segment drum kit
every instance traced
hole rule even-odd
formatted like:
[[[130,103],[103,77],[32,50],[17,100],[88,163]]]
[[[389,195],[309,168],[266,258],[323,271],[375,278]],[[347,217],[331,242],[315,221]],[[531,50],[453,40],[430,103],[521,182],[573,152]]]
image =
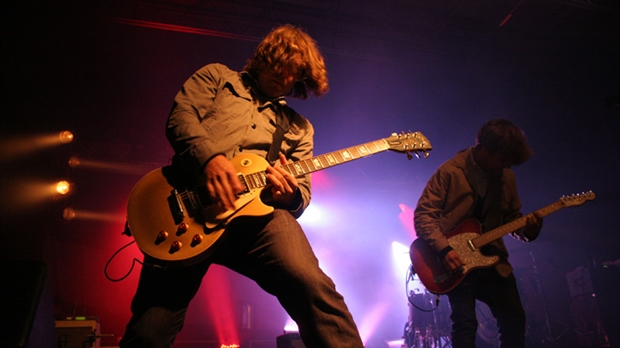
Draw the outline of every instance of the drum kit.
[[[427,290],[414,272],[412,267],[409,267],[407,276],[406,289],[409,310],[408,321],[405,325],[404,332],[404,340],[407,348],[436,348],[451,347],[450,336],[450,308],[447,299],[431,293]]]
[[[427,290],[410,267],[407,276],[406,289],[409,310],[408,321],[405,325],[403,338],[407,348],[443,348],[452,347],[451,338],[451,321],[450,317],[451,311],[447,296],[432,294]],[[477,317],[479,323],[477,335],[477,342],[483,344],[485,348],[499,347],[499,335],[495,320],[486,304],[478,302],[476,306]]]

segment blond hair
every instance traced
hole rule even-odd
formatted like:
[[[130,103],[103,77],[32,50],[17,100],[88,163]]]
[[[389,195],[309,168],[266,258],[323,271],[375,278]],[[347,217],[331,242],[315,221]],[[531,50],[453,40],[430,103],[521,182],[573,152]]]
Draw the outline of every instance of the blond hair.
[[[256,78],[264,69],[272,69],[278,72],[286,70],[299,74],[300,78],[287,96],[300,99],[306,99],[309,91],[317,97],[326,94],[329,87],[324,59],[313,39],[301,29],[289,24],[285,24],[272,30],[262,41],[258,46],[254,55],[247,63],[243,69]]]

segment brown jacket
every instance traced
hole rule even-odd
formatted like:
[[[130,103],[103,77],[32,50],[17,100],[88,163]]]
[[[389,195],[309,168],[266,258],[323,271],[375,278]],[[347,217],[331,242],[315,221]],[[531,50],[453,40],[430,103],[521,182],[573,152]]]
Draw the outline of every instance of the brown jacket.
[[[424,238],[437,253],[449,245],[448,241],[443,234],[451,232],[463,221],[470,218],[476,218],[482,223],[482,233],[501,226],[522,216],[514,172],[509,169],[505,169],[502,175],[489,178],[486,195],[480,215],[476,217],[476,206],[483,195],[476,192],[475,175],[475,162],[471,154],[472,148],[461,151],[454,157],[441,165],[429,180],[419,200],[414,213],[414,225],[418,237]],[[513,271],[508,261],[508,253],[502,237],[485,246],[481,251],[487,255],[500,255],[500,263],[495,267],[502,276],[507,276]],[[511,235],[519,240],[525,240],[518,231]]]

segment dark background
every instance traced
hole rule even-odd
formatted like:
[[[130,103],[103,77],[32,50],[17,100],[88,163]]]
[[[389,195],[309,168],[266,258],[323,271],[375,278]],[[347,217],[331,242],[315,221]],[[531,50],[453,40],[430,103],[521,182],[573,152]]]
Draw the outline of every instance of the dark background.
[[[528,339],[532,346],[568,342],[591,347],[601,343],[593,328],[600,320],[614,344],[620,324],[606,313],[617,306],[618,266],[603,265],[620,259],[620,123],[618,103],[620,92],[619,7],[617,1],[554,0],[390,1],[355,0],[263,1],[140,0],[136,1],[53,1],[4,2],[2,6],[2,113],[1,211],[2,259],[45,261],[49,270],[56,317],[98,316],[105,345],[115,346],[123,333],[140,266],[132,261],[141,255],[135,244],[118,252],[131,239],[122,234],[127,196],[138,179],[148,171],[167,164],[172,153],[162,133],[172,100],[184,81],[205,63],[220,62],[240,70],[262,37],[277,24],[290,23],[300,26],[316,39],[325,56],[332,90],[324,98],[289,102],[315,126],[315,155],[390,136],[391,132],[420,131],[434,146],[429,158],[408,161],[404,155],[388,152],[314,174],[313,208],[301,220],[325,270],[331,275],[346,299],[368,347],[384,347],[386,340],[400,339],[409,314],[405,292],[406,251],[414,236],[410,214],[427,179],[442,162],[473,143],[475,132],[486,119],[505,116],[523,128],[536,156],[516,169],[524,214],[539,209],[567,195],[593,190],[596,200],[547,216],[541,237],[529,245],[507,239],[529,317]],[[188,313],[187,325],[177,340],[177,347],[220,345],[222,337],[235,336],[247,346],[273,347],[288,318],[277,302],[250,281],[224,269],[212,269]],[[36,200],[28,185],[65,178],[74,184],[74,192],[67,197]],[[590,296],[573,298],[566,273],[591,273],[599,306]],[[67,129],[76,134],[73,143],[47,148],[32,139]],[[69,167],[71,156],[109,165],[105,168]],[[92,213],[89,219],[62,220],[65,207]],[[34,147],[33,151],[21,152],[23,142]],[[4,287],[22,280],[7,278]],[[244,317],[250,307],[251,325]]]

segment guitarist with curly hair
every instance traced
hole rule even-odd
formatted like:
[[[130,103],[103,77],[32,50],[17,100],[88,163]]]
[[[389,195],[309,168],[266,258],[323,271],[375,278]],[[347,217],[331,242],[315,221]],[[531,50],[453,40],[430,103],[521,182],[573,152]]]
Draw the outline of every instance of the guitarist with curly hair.
[[[238,196],[248,184],[241,181],[231,160],[241,154],[249,154],[270,161],[263,176],[255,179],[269,182],[260,199],[274,209],[270,213],[257,216],[241,216],[225,222],[225,238],[220,238],[213,252],[191,264],[173,268],[146,254],[137,290],[131,306],[132,315],[119,347],[171,347],[183,324],[189,303],[196,294],[211,264],[222,265],[257,282],[262,289],[275,296],[298,326],[300,335],[306,347],[322,348],[337,347],[363,348],[357,328],[342,296],[338,293],[332,280],[320,269],[318,261],[297,219],[309,204],[311,195],[309,174],[296,177],[281,167],[287,163],[312,157],[314,131],[310,122],[286,105],[285,97],[306,99],[309,93],[319,97],[328,91],[327,74],[323,58],[312,38],[299,28],[285,24],[270,32],[262,41],[242,72],[236,72],[221,64],[209,64],[199,70],[188,79],[177,94],[167,122],[166,135],[175,152],[172,166],[184,176],[206,184],[206,194],[219,210],[225,212],[239,210]],[[181,216],[187,213],[188,196],[174,194],[170,202]],[[176,242],[165,255],[176,256],[191,246]],[[155,244],[163,244],[168,235],[161,233]],[[187,226],[181,223],[175,235],[184,233]],[[241,165],[251,165],[252,157],[247,157]],[[191,243],[199,244],[203,235],[199,234]],[[139,227],[129,219],[130,229]]]
[[[475,225],[483,234],[522,217],[521,206],[517,190],[515,176],[510,167],[524,163],[532,156],[532,152],[521,129],[506,119],[491,119],[481,126],[477,134],[475,146],[463,150],[439,167],[429,180],[419,200],[414,213],[414,224],[418,238],[429,250],[430,256],[449,274],[435,277],[429,284],[430,288],[437,286],[432,292],[448,294],[451,310],[453,348],[474,348],[478,325],[475,307],[476,300],[486,303],[497,320],[502,348],[525,346],[526,319],[512,268],[508,260],[508,252],[502,238],[495,239],[481,248],[480,253],[492,261],[487,265],[473,268],[465,274],[464,270],[477,260],[471,256],[467,246],[459,251],[449,243],[456,239],[459,226],[465,222],[478,221]],[[523,227],[510,233],[513,237],[526,242],[532,241],[539,235],[543,221],[541,214],[534,213],[525,217]],[[412,244],[412,256],[417,243]],[[422,268],[413,264],[417,271]]]

